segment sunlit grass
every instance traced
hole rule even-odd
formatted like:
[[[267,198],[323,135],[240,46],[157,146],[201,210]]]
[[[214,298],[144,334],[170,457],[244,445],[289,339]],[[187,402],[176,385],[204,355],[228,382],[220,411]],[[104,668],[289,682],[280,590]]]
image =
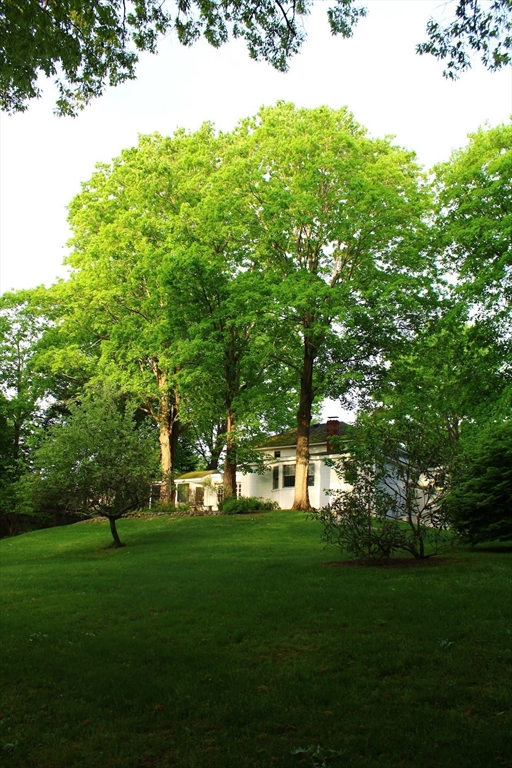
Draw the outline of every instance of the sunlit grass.
[[[125,520],[118,525],[125,549],[110,550],[108,524],[96,523],[36,532],[0,542],[2,571],[4,694],[0,710],[0,758],[6,766],[134,768],[280,766],[456,766],[495,766],[511,764],[512,754],[507,738],[512,724],[509,671],[512,657],[511,590],[512,553],[460,552],[438,566],[410,568],[325,567],[337,554],[320,546],[320,526],[299,513],[278,512],[255,516]]]

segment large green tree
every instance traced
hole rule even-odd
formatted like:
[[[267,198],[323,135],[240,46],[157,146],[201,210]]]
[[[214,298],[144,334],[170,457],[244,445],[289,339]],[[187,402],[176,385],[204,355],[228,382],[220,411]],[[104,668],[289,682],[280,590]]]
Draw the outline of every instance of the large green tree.
[[[260,328],[264,305],[271,298],[261,274],[247,268],[244,219],[236,209],[240,191],[237,183],[228,184],[226,175],[214,182],[226,161],[226,148],[235,140],[230,136],[216,136],[207,124],[196,134],[177,133],[173,138],[142,137],[138,147],[124,152],[111,166],[100,167],[70,206],[70,220],[74,231],[73,250],[68,260],[74,270],[69,281],[61,286],[65,310],[61,333],[74,343],[77,359],[96,366],[90,381],[109,379],[153,418],[159,429],[162,473],[167,488],[177,466],[178,438],[193,424],[201,435],[213,429],[218,436],[214,450],[217,459],[225,447],[225,478],[227,487],[235,489],[237,459],[243,454],[241,436],[254,436],[254,411],[259,408],[261,428],[274,410],[273,425],[287,427],[286,407],[274,408],[281,387],[275,383],[271,392],[269,385],[269,358],[275,351]],[[58,366],[63,359],[61,352],[55,359]]]
[[[479,311],[480,316],[501,316],[503,322],[509,322],[512,291],[512,124],[508,123],[489,129],[480,129],[476,134],[470,134],[468,146],[454,152],[449,161],[435,168],[438,193],[438,215],[436,224],[439,233],[437,245],[444,268],[457,275],[458,292]]]
[[[89,516],[103,516],[108,519],[115,547],[122,546],[115,522],[127,512],[147,503],[149,488],[157,463],[155,442],[145,426],[139,426],[135,423],[133,408],[126,408],[110,387],[104,387],[92,391],[78,403],[70,403],[68,413],[60,422],[49,429],[41,445],[34,453],[31,472],[20,480],[20,497],[29,510],[46,510],[56,507],[68,513]]]
[[[423,217],[430,203],[412,154],[384,140],[371,139],[346,109],[297,109],[288,103],[262,109],[257,117],[241,124],[238,134],[245,136],[246,148],[238,166],[234,166],[247,209],[247,239],[256,263],[273,275],[273,321],[287,339],[280,352],[282,363],[295,372],[299,392],[297,456],[294,509],[308,508],[309,429],[314,400],[343,394],[354,379],[383,356],[386,350],[413,331],[429,302],[428,263],[421,253],[424,234]]]
[[[208,147],[212,139],[211,130],[206,127],[196,135],[177,134],[172,140],[157,136],[141,138],[139,146],[126,151],[109,166],[101,166],[70,205],[70,222],[73,229],[72,252],[67,261],[73,268],[70,280],[61,286],[65,310],[61,333],[72,344],[77,361],[83,358],[85,366],[93,359],[95,369],[90,381],[108,379],[147,412],[159,428],[162,476],[167,488],[175,467],[178,438],[184,426],[180,416],[180,393],[175,380],[180,360],[176,343],[181,333],[179,325],[171,327],[167,308],[173,296],[164,283],[164,268],[172,254],[172,230],[182,206],[193,206],[208,175],[211,161]],[[62,355],[57,355],[56,365],[61,365]]]
[[[0,103],[3,109],[12,112],[26,109],[28,101],[41,93],[37,81],[39,73],[55,78],[59,91],[57,113],[74,114],[94,97],[101,95],[106,84],[115,85],[134,78],[139,51],[156,52],[158,40],[173,31],[181,44],[190,45],[202,36],[214,47],[219,47],[231,37],[245,39],[250,57],[268,61],[280,71],[286,70],[289,58],[299,50],[305,38],[303,21],[310,11],[313,0],[195,0],[94,0],[0,0]],[[452,18],[446,23],[431,18],[427,27],[428,40],[416,48],[421,53],[429,53],[448,62],[444,75],[455,77],[470,66],[472,52],[479,53],[485,66],[494,71],[511,62],[512,0],[457,0]],[[332,33],[351,38],[356,24],[368,11],[355,0],[335,0],[326,13]]]
[[[455,305],[450,301],[447,308],[441,303],[439,307],[439,316],[431,319],[410,344],[391,360],[374,393],[374,403],[368,410],[373,410],[377,401],[381,414],[387,412],[389,421],[404,419],[416,426],[417,431],[431,434],[433,440],[439,447],[438,465],[446,464],[458,449],[458,443],[468,428],[485,422],[510,383],[510,347],[500,339],[499,324],[468,319],[469,307],[459,302]]]
[[[52,327],[52,321],[42,306],[44,302],[44,289],[37,289],[32,291],[25,290],[3,294],[0,298],[0,391],[6,399],[5,410],[11,431],[12,447],[11,454],[14,462],[21,461],[27,450],[27,443],[38,422],[42,420],[44,409],[44,400],[51,394],[54,383],[39,368],[37,360],[40,355],[43,335]]]

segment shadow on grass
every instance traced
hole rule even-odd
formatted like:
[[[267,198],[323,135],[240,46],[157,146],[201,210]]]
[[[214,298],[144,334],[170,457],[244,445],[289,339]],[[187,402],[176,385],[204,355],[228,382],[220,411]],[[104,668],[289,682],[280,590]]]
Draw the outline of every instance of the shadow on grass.
[[[456,562],[456,558],[443,556],[428,556],[430,557],[420,558],[407,557],[401,558],[392,558],[388,560],[370,560],[362,558],[340,561],[330,561],[322,563],[324,566],[331,567],[351,567],[349,566],[364,567],[393,568],[405,568],[426,567],[439,566]]]
[[[508,544],[502,543],[504,544],[483,545],[476,545],[470,548],[469,551],[477,553],[479,552],[488,553],[504,554],[508,554],[512,553],[512,544]]]

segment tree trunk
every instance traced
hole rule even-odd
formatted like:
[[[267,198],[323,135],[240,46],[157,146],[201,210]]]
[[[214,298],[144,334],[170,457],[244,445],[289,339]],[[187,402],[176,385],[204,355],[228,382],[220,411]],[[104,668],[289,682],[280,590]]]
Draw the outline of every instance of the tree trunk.
[[[116,518],[112,517],[109,517],[110,528],[114,541],[114,547],[117,548],[123,547],[125,546],[121,541],[118,534],[116,526]]]
[[[226,414],[226,431],[227,435],[226,442],[226,455],[224,465],[223,483],[225,488],[225,492],[227,496],[231,495],[236,496],[236,470],[237,466],[236,457],[235,436],[234,438],[235,420],[234,415],[229,408]]]
[[[164,417],[160,422],[160,431],[159,436],[161,461],[162,483],[160,498],[160,502],[168,503],[171,501],[170,492],[172,467],[171,446],[170,435],[167,420]]]
[[[161,462],[162,482],[160,501],[167,504],[172,502],[173,491],[172,486],[173,473],[175,469],[177,449],[180,430],[180,424],[178,416],[179,410],[179,395],[173,390],[169,390],[167,385],[168,381],[166,375],[158,370],[158,385],[160,392],[159,415],[159,435]]]
[[[236,496],[236,474],[237,464],[235,430],[235,416],[233,410],[233,404],[238,393],[240,384],[239,377],[239,354],[236,350],[237,344],[237,332],[232,326],[229,332],[230,336],[225,355],[225,377],[226,387],[225,402],[226,424],[226,454],[224,466],[223,482],[226,495]]]
[[[312,341],[305,331],[303,367],[301,381],[299,407],[297,414],[297,436],[296,459],[295,490],[292,510],[307,510],[311,508],[308,490],[309,446],[309,434],[311,419],[311,410],[314,397],[313,388],[313,369],[315,357],[315,347]]]

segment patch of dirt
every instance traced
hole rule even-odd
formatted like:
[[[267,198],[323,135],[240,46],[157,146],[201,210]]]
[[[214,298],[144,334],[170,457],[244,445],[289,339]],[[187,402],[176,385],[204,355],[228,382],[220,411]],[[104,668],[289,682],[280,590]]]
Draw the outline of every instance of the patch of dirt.
[[[330,561],[321,564],[328,567],[349,567],[353,566],[364,567],[397,568],[432,567],[454,562],[456,558],[439,556],[433,556],[421,559],[412,557],[394,558],[382,561],[373,561],[362,558],[342,561]]]

